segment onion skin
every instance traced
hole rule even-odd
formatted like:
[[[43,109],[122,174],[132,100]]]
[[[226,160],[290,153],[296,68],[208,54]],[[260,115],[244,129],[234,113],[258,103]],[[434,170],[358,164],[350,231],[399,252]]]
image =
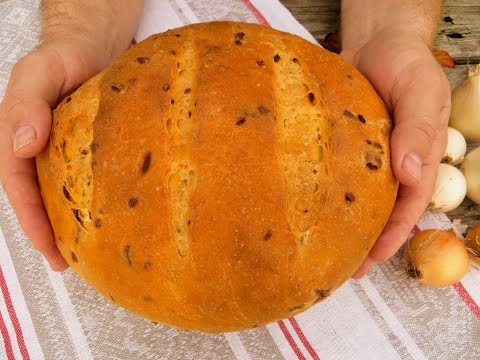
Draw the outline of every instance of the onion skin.
[[[480,224],[478,224],[469,231],[465,240],[465,245],[472,260],[476,265],[480,266]]]
[[[462,241],[457,238],[453,231],[449,231],[434,229],[419,232],[411,238],[404,248],[403,256],[405,268],[409,276],[428,286],[439,288],[450,286],[458,282],[467,274],[469,267],[469,257],[465,246]]]
[[[469,70],[469,75],[467,79],[456,87],[452,92],[451,105],[451,112],[449,126],[458,130],[463,134],[467,141],[474,142],[480,142],[480,65],[477,65]]]
[[[466,141],[463,135],[457,130],[451,127],[448,127],[448,137],[447,146],[442,162],[453,165],[457,165],[461,163],[464,159],[466,153],[467,147]]]
[[[467,193],[467,183],[465,177],[462,172],[452,165],[442,163],[438,165],[437,176],[431,201],[429,205],[429,210],[433,212],[447,212],[455,209],[462,203]]]
[[[468,153],[460,167],[460,169],[463,173],[466,180],[467,188],[467,195],[474,203],[480,204],[480,147],[478,147]]]

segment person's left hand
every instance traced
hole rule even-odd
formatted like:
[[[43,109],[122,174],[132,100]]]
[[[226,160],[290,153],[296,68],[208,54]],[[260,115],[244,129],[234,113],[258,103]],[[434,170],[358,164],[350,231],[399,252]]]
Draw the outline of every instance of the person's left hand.
[[[438,166],[444,154],[446,145],[448,121],[450,113],[450,86],[445,74],[428,47],[416,34],[403,31],[385,30],[377,34],[360,49],[344,49],[341,54],[343,58],[354,65],[368,78],[385,102],[394,120],[394,126],[391,138],[391,158],[394,175],[400,184],[396,202],[388,223],[363,264],[352,277],[362,278],[375,263],[382,263],[394,255],[407,238],[416,222],[426,209],[431,199],[436,178]]]

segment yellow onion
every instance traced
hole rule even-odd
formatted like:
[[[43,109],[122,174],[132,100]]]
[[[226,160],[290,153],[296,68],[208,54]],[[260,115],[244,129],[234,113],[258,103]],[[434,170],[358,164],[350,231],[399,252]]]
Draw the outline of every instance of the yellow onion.
[[[480,266],[480,224],[479,224],[475,226],[469,231],[465,240],[465,246],[466,246],[472,260],[479,266]]]
[[[409,276],[428,286],[439,288],[449,286],[461,280],[467,274],[469,267],[469,257],[465,246],[462,241],[458,239],[452,230],[448,231],[435,229],[430,229],[419,232],[411,238],[405,246],[403,255],[405,268]]]
[[[467,79],[456,87],[452,92],[451,111],[449,126],[450,126],[458,130],[463,134],[467,141],[476,142],[480,142],[480,65],[476,65],[475,67],[469,69],[468,79]]]
[[[460,169],[466,179],[467,195],[474,203],[480,204],[480,147],[477,147],[468,154],[462,164]]]

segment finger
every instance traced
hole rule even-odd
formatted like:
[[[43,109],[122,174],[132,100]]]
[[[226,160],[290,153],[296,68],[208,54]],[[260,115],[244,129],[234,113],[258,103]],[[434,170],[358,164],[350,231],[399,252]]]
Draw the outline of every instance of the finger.
[[[416,222],[422,215],[429,203],[431,199],[436,178],[438,164],[432,164],[423,167],[424,178],[421,184],[412,187],[404,185],[400,185],[396,203],[389,220],[380,236],[369,254],[369,258],[377,263],[382,263],[394,255],[403,244],[409,235]]]
[[[7,132],[12,138],[13,151],[17,157],[28,158],[35,156],[44,148],[49,137],[51,124],[51,108],[55,103],[62,92],[65,78],[63,66],[63,62],[57,53],[41,49],[28,55],[17,63],[12,71],[1,111],[3,115],[1,121],[6,121],[8,127]]]
[[[367,257],[363,263],[352,276],[353,279],[360,279],[370,271],[371,269],[375,264],[375,262],[369,258]]]
[[[10,153],[6,160],[6,171],[3,180],[3,187],[15,212],[21,226],[34,246],[48,261],[52,270],[59,271],[65,270],[68,266],[55,244],[51,226],[42,201],[36,178],[36,172],[34,163],[34,159],[25,160],[16,158],[14,154]]]
[[[431,179],[424,184],[414,187],[409,187],[404,185],[400,185],[395,206],[389,219],[382,233],[371,250],[364,262],[354,274],[351,278],[359,279],[366,275],[376,263],[382,263],[394,255],[403,244],[407,238],[418,219],[423,213],[431,198],[431,194],[428,187],[431,183]]]
[[[414,186],[422,182],[424,177],[423,170],[429,161],[435,163],[440,161],[446,146],[445,137],[450,109],[450,91],[448,82],[438,65],[428,62],[418,63],[407,69],[408,73],[408,80],[399,80],[393,92],[392,101],[394,112],[395,126],[391,136],[392,166],[395,177],[401,183],[408,186]],[[429,157],[434,143],[440,143],[442,147],[438,153],[438,157],[434,158]]]

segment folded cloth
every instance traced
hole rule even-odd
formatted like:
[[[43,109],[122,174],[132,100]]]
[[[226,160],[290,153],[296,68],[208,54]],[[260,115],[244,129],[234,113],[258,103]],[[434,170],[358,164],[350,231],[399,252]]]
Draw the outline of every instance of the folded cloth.
[[[4,193],[0,191],[0,330],[3,340],[0,344],[0,359],[256,359],[458,359],[474,359],[477,355],[476,345],[480,335],[480,274],[473,269],[462,282],[445,289],[433,290],[408,279],[403,270],[400,255],[375,268],[361,281],[348,281],[334,295],[298,316],[250,331],[215,335],[182,331],[149,322],[133,315],[105,300],[69,270],[62,274],[50,272],[46,263],[33,249],[21,230]],[[316,41],[277,0],[146,0],[141,22],[135,38],[138,42],[153,33],[195,22],[229,20],[256,22],[296,34],[312,41]],[[5,0],[0,2],[0,94],[3,95],[8,75],[15,61],[37,44],[39,29],[39,0]],[[452,224],[445,216],[426,213],[418,224],[418,228],[451,228]]]

